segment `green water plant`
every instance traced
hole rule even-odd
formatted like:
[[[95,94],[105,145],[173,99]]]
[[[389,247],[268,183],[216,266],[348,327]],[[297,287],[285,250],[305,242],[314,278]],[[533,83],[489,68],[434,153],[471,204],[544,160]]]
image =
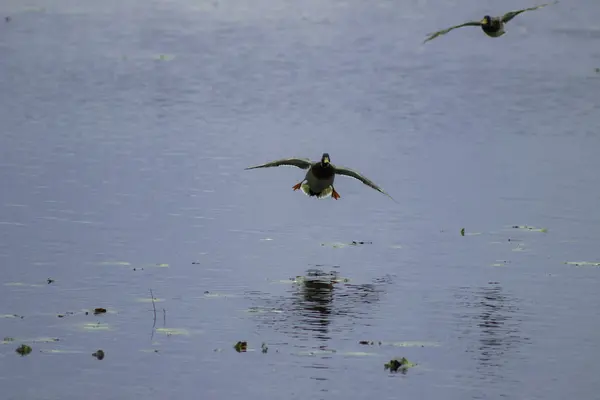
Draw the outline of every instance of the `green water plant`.
[[[15,351],[22,356],[24,356],[29,354],[32,352],[32,348],[29,346],[25,344],[23,344],[19,346]]]

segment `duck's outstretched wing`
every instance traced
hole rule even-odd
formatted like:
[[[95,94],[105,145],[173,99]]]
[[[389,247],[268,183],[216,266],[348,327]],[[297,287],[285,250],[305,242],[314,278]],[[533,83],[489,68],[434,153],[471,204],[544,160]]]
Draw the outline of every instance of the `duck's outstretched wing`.
[[[502,16],[502,22],[506,23],[508,22],[521,13],[528,11],[534,10],[550,5],[557,4],[558,2],[559,1],[554,1],[556,2],[542,4],[537,6],[532,7],[514,11],[511,11],[507,13]]]
[[[249,167],[245,168],[245,170],[260,168],[274,167],[281,166],[294,166],[303,169],[308,169],[312,164],[310,159],[304,158],[287,158],[278,160],[277,160],[263,164]]]
[[[391,196],[375,183],[358,172],[345,167],[335,166],[336,174],[348,176],[356,179],[360,181],[366,185],[372,188],[389,197],[395,201]]]
[[[439,36],[446,34],[452,30],[462,27],[469,26],[481,26],[481,22],[479,21],[471,21],[442,30],[429,34],[427,38],[425,39],[423,43],[425,43]]]

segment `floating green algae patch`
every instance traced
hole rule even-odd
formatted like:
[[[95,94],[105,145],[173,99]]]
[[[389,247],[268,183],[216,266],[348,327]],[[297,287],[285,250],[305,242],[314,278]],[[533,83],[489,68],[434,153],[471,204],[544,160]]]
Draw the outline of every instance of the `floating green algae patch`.
[[[596,262],[580,261],[571,261],[570,262],[566,262],[564,263],[568,265],[579,266],[600,266],[600,262]]]
[[[165,300],[166,299],[155,298],[153,299],[149,297],[145,297],[147,298],[137,298],[136,300],[137,302],[146,303],[150,303],[155,302],[153,303],[164,302]]]
[[[168,336],[175,335],[179,335],[188,336],[190,335],[189,331],[185,329],[173,328],[158,328],[154,330],[158,333],[163,334],[164,334]]]
[[[547,232],[547,229],[545,228],[537,228],[532,226],[522,225],[512,225],[511,228],[538,232],[543,232],[543,233]]]
[[[377,356],[379,355],[375,353],[365,352],[342,352],[344,353],[339,353],[340,355],[352,357],[362,357]]]
[[[510,261],[506,260],[496,260],[496,262],[492,264],[491,265],[491,266],[498,267],[506,266],[507,264],[511,263]]]
[[[40,350],[41,353],[48,354],[79,354],[84,353],[83,351],[73,350],[52,349],[43,349],[45,350]]]
[[[404,357],[400,358],[396,358],[391,360],[383,366],[385,370],[390,370],[390,372],[406,372],[408,369],[418,365],[409,361]]]
[[[104,323],[85,323],[77,325],[78,328],[84,331],[110,331],[114,329],[109,325]]]
[[[36,338],[29,340],[28,341],[28,342],[35,343],[52,343],[60,341],[58,338],[46,337],[39,337],[41,338]]]
[[[151,263],[147,264],[139,263],[134,264],[130,262],[124,261],[106,261],[104,262],[100,262],[96,265],[107,266],[130,267],[135,267],[134,269],[138,269],[142,270],[145,268],[168,268],[171,266],[167,263]]]
[[[10,282],[3,285],[7,286],[24,287],[41,287],[45,285],[37,284],[31,284],[19,282]]]
[[[169,54],[160,54],[155,56],[155,59],[161,61],[171,61],[176,58],[174,57],[176,56]]]
[[[0,343],[3,344],[7,344],[12,343],[16,340],[24,342],[33,343],[52,343],[57,342],[60,340],[57,338],[43,337],[31,339],[17,339],[9,337],[5,337]]]
[[[0,314],[0,318],[17,318],[22,319],[25,317],[15,314]]]
[[[124,261],[108,261],[104,262],[100,262],[99,265],[112,266],[131,266],[132,264],[128,262]]]

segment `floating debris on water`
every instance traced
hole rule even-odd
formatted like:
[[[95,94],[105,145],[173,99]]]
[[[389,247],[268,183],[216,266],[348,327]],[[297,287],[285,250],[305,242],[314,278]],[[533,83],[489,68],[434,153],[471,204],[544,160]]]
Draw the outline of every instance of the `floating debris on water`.
[[[178,335],[182,335],[187,336],[191,333],[185,329],[171,328],[157,328],[155,332],[160,333],[167,335],[167,336]]]
[[[234,348],[238,353],[247,351],[247,342],[245,341],[238,341],[234,346]]]
[[[165,300],[166,299],[154,298],[139,298],[135,300],[138,302],[146,303],[159,302],[164,302]]]
[[[85,331],[109,331],[113,329],[107,324],[103,324],[99,322],[95,323],[86,323],[79,325],[80,329],[82,329]]]
[[[41,337],[43,338],[27,339],[18,339],[21,341],[32,343],[52,343],[57,342],[60,340],[57,338],[51,338]],[[1,343],[4,344],[10,343],[15,341],[16,339],[9,337],[5,337]]]
[[[523,245],[520,243],[518,243],[516,247],[511,250],[514,252],[522,252],[527,250],[524,245]]]
[[[507,264],[511,263],[511,261],[507,260],[496,260],[496,262],[492,264],[491,265],[491,266],[498,267],[505,266]]]
[[[265,314],[268,313],[275,313],[279,314],[283,313],[283,311],[279,309],[275,308],[270,308],[260,307],[254,306],[256,307],[251,307],[246,310],[247,313]]]
[[[296,355],[301,356],[311,356],[324,355],[328,355],[336,353],[337,351],[333,349],[328,349],[322,348],[324,349],[308,351],[303,351],[296,353]]]
[[[380,341],[376,342],[372,341],[359,341],[359,344],[364,345],[380,345],[383,343]]]
[[[54,282],[56,280],[49,278],[47,280],[47,284],[50,284]]]
[[[263,342],[261,346],[261,350],[263,354],[266,354],[268,352],[268,348],[267,344]]]
[[[159,353],[159,350],[157,349],[142,349],[139,351],[143,352],[148,353]]]
[[[406,370],[412,367],[416,366],[416,364],[409,361],[404,357],[403,357],[399,359],[393,359],[389,362],[384,365],[385,370],[389,369],[391,373],[392,372],[406,372]]]
[[[355,357],[363,357],[371,356],[375,356],[379,355],[375,353],[361,352],[342,352],[344,353],[339,353],[344,356]]]
[[[94,315],[102,314],[107,312],[108,311],[104,308],[95,308],[94,311]]]
[[[38,284],[28,284],[20,282],[11,282],[3,284],[6,286],[27,287],[41,287],[44,285]]]
[[[170,61],[174,59],[175,57],[174,55],[164,54],[158,54],[160,55],[156,56],[156,60],[163,61]]]
[[[91,355],[99,360],[102,360],[105,356],[105,354],[103,350],[100,349],[98,350]]]
[[[436,342],[414,341],[385,342],[383,341],[371,341],[363,340],[358,343],[362,345],[369,345],[373,346],[374,345],[382,346],[405,347],[438,347],[441,345]]]
[[[32,349],[30,346],[23,344],[22,345],[18,347],[15,351],[21,355],[22,357],[31,353]]]
[[[232,294],[218,293],[206,291],[203,293],[205,298],[232,298],[239,297],[238,295]]]
[[[517,225],[513,225],[512,228],[515,229],[519,229],[533,231],[546,233],[548,230],[545,228],[538,228],[530,226],[524,225],[523,226]]]
[[[465,236],[465,228],[462,228],[460,231],[461,236]]]
[[[337,242],[331,242],[321,243],[321,246],[326,246],[334,248],[342,248],[350,246],[355,246],[369,244],[373,244],[373,242],[365,241],[353,241],[349,243]]]
[[[22,319],[25,317],[15,314],[0,314],[0,318],[18,318]]]
[[[100,262],[99,265],[114,266],[131,266],[131,263],[123,261],[107,261],[105,262]]]
[[[41,352],[39,353],[48,354],[81,354],[82,352],[83,351],[72,350],[52,349],[43,349],[39,351]]]
[[[62,314],[58,314],[57,317],[60,318],[65,318],[63,317],[73,315],[76,313],[68,311]]]
[[[566,262],[564,263],[568,265],[579,266],[600,266],[600,262],[596,262],[580,261],[575,262],[571,261],[570,262]]]

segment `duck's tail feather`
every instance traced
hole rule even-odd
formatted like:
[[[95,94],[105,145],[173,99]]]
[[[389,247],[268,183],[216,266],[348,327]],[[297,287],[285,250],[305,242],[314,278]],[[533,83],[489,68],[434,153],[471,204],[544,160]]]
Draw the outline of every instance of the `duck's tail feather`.
[[[313,197],[317,197],[318,199],[322,199],[326,198],[331,197],[331,196],[333,192],[333,187],[329,186],[321,191],[320,193],[316,193],[311,190],[308,184],[309,183],[303,183],[301,186],[301,190],[307,195]]]

